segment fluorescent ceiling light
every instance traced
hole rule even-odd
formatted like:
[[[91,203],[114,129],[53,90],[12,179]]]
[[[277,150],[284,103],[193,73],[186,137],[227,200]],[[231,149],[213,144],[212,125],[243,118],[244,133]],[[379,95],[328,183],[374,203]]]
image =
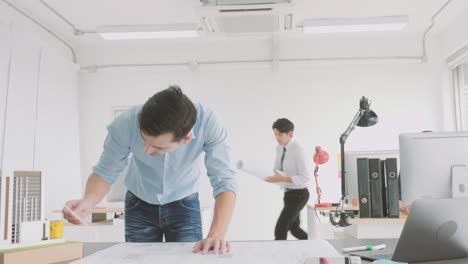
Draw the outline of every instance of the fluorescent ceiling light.
[[[305,20],[303,26],[303,33],[307,34],[322,33],[352,32],[386,31],[398,31],[403,29],[408,23],[408,16],[388,16],[386,17],[378,17],[356,18],[343,18],[321,19],[317,19]]]
[[[103,39],[110,40],[118,40],[141,39],[187,38],[199,37],[196,24],[175,24],[173,25],[140,25],[132,26],[128,25],[122,26],[110,26],[102,27],[98,28],[97,32]]]

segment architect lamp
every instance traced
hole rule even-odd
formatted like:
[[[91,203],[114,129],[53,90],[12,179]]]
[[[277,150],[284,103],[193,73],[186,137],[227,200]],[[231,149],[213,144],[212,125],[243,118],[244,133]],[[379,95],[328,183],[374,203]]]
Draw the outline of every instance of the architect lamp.
[[[349,217],[353,217],[354,215],[350,213],[346,213],[343,209],[343,204],[345,201],[346,192],[345,185],[345,157],[344,145],[349,135],[354,129],[356,126],[363,127],[367,127],[375,125],[378,121],[378,117],[370,108],[370,101],[363,96],[360,100],[359,109],[351,122],[345,131],[341,135],[339,140],[341,149],[340,154],[341,152],[341,198],[339,203],[341,206],[341,211],[336,212],[335,216],[339,216],[338,220],[334,219],[332,214],[330,214],[330,220],[333,225],[342,226],[347,226],[349,225],[346,220]]]

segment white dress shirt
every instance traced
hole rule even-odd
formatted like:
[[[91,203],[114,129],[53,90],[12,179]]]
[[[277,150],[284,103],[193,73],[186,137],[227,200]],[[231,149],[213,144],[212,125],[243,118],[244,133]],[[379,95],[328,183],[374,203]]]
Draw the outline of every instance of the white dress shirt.
[[[309,160],[306,156],[303,148],[298,142],[295,138],[291,138],[288,144],[284,145],[278,145],[276,148],[276,155],[274,168],[281,171],[281,159],[283,152],[284,146],[286,149],[283,162],[283,168],[282,172],[287,176],[291,177],[293,183],[288,184],[286,187],[290,189],[300,189],[308,187],[307,185],[311,179],[311,165]],[[312,160],[312,156],[310,159]]]

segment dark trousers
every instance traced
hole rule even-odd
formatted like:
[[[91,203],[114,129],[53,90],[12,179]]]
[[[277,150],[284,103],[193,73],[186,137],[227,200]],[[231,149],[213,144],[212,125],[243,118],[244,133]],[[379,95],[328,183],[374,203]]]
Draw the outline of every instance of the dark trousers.
[[[300,213],[307,203],[309,198],[309,191],[306,189],[301,189],[297,190],[292,190],[284,192],[284,207],[280,215],[275,228],[275,240],[286,240],[288,231],[291,231],[292,235],[298,239],[303,240],[307,240],[308,236],[306,232],[300,228]]]
[[[202,228],[199,199],[198,198],[198,193],[196,193],[177,201],[162,205],[153,205],[145,202],[129,191],[127,191],[125,203],[125,238],[126,242],[162,242],[163,240],[167,242],[195,242],[202,239]]]

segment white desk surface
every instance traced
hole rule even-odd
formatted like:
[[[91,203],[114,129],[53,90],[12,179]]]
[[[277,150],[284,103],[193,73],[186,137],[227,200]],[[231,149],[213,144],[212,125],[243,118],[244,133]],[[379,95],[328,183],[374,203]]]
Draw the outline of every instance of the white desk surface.
[[[333,246],[339,254],[342,254],[341,249],[345,247],[350,247],[363,245],[376,244],[380,244],[384,243],[389,247],[395,247],[398,239],[337,239],[335,240],[328,240],[331,246]],[[120,243],[101,243],[84,243],[84,255],[85,257],[115,245],[117,245]],[[453,259],[455,260],[434,261],[430,262],[418,263],[419,264],[464,264],[468,263],[468,259]],[[256,248],[263,245],[264,248],[274,241],[259,241],[255,242],[233,242],[236,249],[236,243],[245,243],[256,244],[258,245],[251,250],[256,252]],[[298,241],[281,241],[282,244],[292,246],[285,250],[289,251],[289,248],[293,248],[294,242]],[[371,263],[371,261],[362,260],[362,264]],[[91,264],[95,262],[76,262],[79,263],[86,263]],[[222,263],[229,263],[231,262],[225,261],[219,261]],[[280,264],[287,263],[298,263],[289,261]],[[269,252],[272,253],[274,249],[270,248]],[[250,262],[239,262],[245,264],[252,263]],[[192,261],[185,263],[197,263]],[[86,260],[89,258],[85,258],[81,260]],[[170,243],[173,244],[181,244],[179,243]],[[273,263],[280,263],[278,262],[270,262]],[[203,263],[209,263],[208,261]],[[317,241],[315,240],[309,240],[312,241]],[[312,262],[306,262],[309,263],[314,263]],[[206,260],[207,258],[203,259]]]
[[[326,257],[342,261],[337,263],[344,263],[343,258],[337,250],[325,240],[306,240],[296,241],[260,241],[238,242],[231,242],[232,248],[232,253],[221,255],[208,254],[204,256],[200,253],[194,254],[192,250],[194,243],[119,243],[95,253],[73,263],[76,264],[110,264],[137,263],[141,264],[152,263],[202,263],[206,264],[215,263],[241,263],[246,264],[250,263],[267,264],[302,263],[319,264],[319,257]]]

